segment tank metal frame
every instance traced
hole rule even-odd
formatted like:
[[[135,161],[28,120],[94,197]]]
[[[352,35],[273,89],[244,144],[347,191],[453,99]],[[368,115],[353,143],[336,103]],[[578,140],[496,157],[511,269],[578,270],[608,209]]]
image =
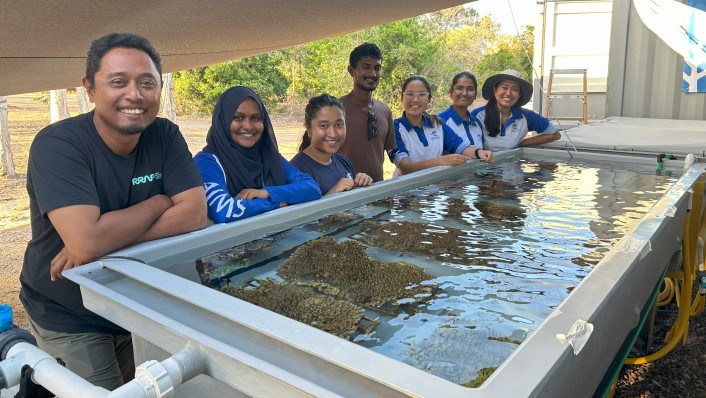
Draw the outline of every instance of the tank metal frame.
[[[596,389],[627,335],[637,326],[642,311],[662,272],[679,250],[686,213],[691,204],[690,189],[705,167],[702,163],[693,164],[646,215],[490,377],[481,387],[473,389],[460,386],[347,341],[200,285],[194,269],[173,269],[171,265],[196,258],[386,197],[484,167],[479,161],[452,168],[440,167],[378,183],[370,187],[337,194],[317,201],[279,209],[257,217],[229,224],[214,225],[200,231],[138,245],[113,253],[98,261],[64,272],[65,276],[80,285],[86,308],[133,332],[137,364],[149,359],[161,360],[187,346],[196,346],[208,355],[207,375],[192,381],[201,384],[196,389],[202,397],[221,396],[227,391],[232,396],[270,397],[275,396],[405,397],[443,397],[533,396],[550,397],[581,396]],[[498,154],[495,161],[521,156],[559,160],[572,158],[633,164],[655,164],[654,157],[634,156],[596,152],[570,152],[565,150],[526,148]],[[567,341],[556,337],[567,333],[578,320],[593,324],[593,330],[578,354]]]

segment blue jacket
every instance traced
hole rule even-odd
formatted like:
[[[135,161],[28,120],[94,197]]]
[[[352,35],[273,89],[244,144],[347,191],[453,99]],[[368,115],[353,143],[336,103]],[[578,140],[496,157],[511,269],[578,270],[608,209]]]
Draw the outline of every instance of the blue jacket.
[[[286,184],[279,186],[265,186],[264,189],[268,192],[270,197],[265,199],[259,198],[248,200],[241,200],[229,194],[226,183],[226,176],[216,156],[212,153],[201,151],[193,158],[201,174],[205,187],[209,218],[216,223],[223,223],[243,219],[278,208],[281,202],[285,202],[290,205],[315,200],[321,198],[321,193],[317,184],[309,175],[300,171],[281,156],[282,166],[285,172]]]

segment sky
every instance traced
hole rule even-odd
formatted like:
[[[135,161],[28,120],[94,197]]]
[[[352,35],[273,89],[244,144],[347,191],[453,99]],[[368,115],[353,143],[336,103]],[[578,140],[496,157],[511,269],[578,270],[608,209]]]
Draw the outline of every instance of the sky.
[[[535,0],[479,0],[466,4],[475,9],[481,15],[488,15],[501,24],[501,31],[505,34],[517,34],[512,16],[513,14],[519,30],[522,31],[522,27],[526,25],[535,25],[538,18],[538,7]],[[512,14],[509,10],[512,9]]]

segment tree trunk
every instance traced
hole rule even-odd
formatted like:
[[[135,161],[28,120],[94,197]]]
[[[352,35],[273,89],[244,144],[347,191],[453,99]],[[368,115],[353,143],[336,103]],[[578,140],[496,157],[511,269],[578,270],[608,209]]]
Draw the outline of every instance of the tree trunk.
[[[79,111],[81,114],[89,112],[89,106],[86,94],[85,88],[82,86],[77,86],[76,89],[77,97],[78,99]]]
[[[51,90],[50,95],[50,100],[51,122],[52,123],[68,118],[69,116],[66,94],[66,89],[60,89],[58,90]]]
[[[8,121],[8,114],[7,101],[6,97],[0,97],[0,128],[2,160],[3,172],[11,178],[17,178],[18,176],[15,170],[14,165],[11,148]]]
[[[50,98],[49,102],[50,106],[50,123],[54,123],[60,120],[59,117],[59,113],[57,103],[57,95],[56,90],[50,90]]]
[[[59,89],[61,90],[57,90],[58,103],[59,109],[59,113],[61,120],[71,117],[68,108],[66,89]]]
[[[164,82],[164,94],[163,115],[171,121],[176,124],[177,123],[176,116],[173,94],[172,73],[168,73],[165,77]]]

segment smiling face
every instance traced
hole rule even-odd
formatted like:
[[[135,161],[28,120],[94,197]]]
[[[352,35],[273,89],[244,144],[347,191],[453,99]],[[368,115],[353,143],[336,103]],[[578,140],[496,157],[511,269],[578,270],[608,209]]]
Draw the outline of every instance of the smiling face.
[[[161,85],[159,72],[148,54],[138,49],[114,48],[106,53],[102,59],[100,69],[95,73],[93,86],[85,77],[83,83],[88,93],[90,101],[95,103],[94,121],[100,133],[110,135],[131,135],[140,133],[154,121],[159,110]]]
[[[519,83],[509,80],[502,80],[494,87],[494,92],[495,98],[498,104],[501,108],[508,109],[517,103],[520,97],[520,87]]]
[[[419,80],[413,80],[405,85],[402,95],[402,101],[404,110],[408,118],[414,118],[421,117],[422,113],[426,111],[430,102],[430,92],[424,83]]]
[[[342,110],[335,106],[325,106],[320,109],[312,120],[310,126],[307,126],[307,132],[311,141],[310,148],[322,154],[332,155],[336,153],[345,140],[346,136],[346,129],[344,116]]]
[[[355,68],[349,66],[348,70],[354,80],[354,84],[360,89],[366,91],[374,91],[377,87],[382,74],[381,64],[382,60],[369,56],[361,57]]]
[[[250,148],[256,144],[261,138],[264,129],[264,125],[260,109],[256,101],[249,97],[241,102],[232,120],[230,128],[231,138],[234,143],[244,148]]]
[[[466,77],[462,77],[457,80],[456,84],[452,87],[449,95],[452,101],[454,107],[463,109],[467,108],[475,101],[477,94],[477,88],[472,79]]]

